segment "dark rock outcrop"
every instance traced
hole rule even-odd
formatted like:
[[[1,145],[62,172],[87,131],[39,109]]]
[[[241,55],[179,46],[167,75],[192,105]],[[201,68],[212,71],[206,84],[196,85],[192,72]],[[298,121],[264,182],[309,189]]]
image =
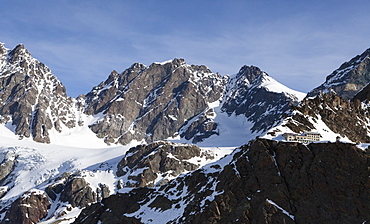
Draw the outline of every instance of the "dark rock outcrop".
[[[308,97],[314,97],[321,93],[325,93],[333,91],[340,96],[345,99],[352,99],[355,95],[358,92],[370,82],[370,47],[360,55],[358,55],[349,61],[342,64],[339,68],[328,75],[325,82],[321,85],[308,93]]]
[[[61,191],[60,198],[61,201],[70,203],[73,207],[84,207],[88,205],[89,203],[96,202],[97,200],[96,194],[88,184],[83,178],[79,178],[77,177],[78,178],[73,178],[67,181],[65,185],[63,186],[63,190]]]
[[[215,121],[211,118],[216,116],[214,109],[210,109],[205,112],[195,117],[191,120],[185,123],[179,132],[180,132],[180,136],[186,139],[187,140],[191,140],[192,138],[192,143],[196,144],[197,143],[202,142],[203,140],[208,138],[213,135],[219,135],[218,124],[218,123],[213,122]]]
[[[145,186],[152,187],[157,184],[162,185],[182,173],[194,170],[200,167],[199,165],[187,161],[193,158],[199,158],[213,159],[212,155],[208,154],[195,145],[183,144],[177,144],[165,141],[160,141],[145,145],[140,145],[132,148],[128,151],[123,159],[117,164],[117,176],[121,177],[124,176],[128,180],[126,183],[122,183],[123,187],[143,187]],[[155,183],[157,179],[159,183]]]
[[[59,194],[59,200],[62,202],[67,202],[73,207],[78,207],[82,208],[87,206],[88,204],[100,201],[104,198],[108,197],[110,195],[110,191],[108,186],[104,184],[100,184],[100,185],[97,189],[93,189],[90,185],[83,177],[84,176],[79,173],[71,175],[65,174],[58,180],[53,184],[50,185],[44,190],[53,201],[57,199]]]
[[[11,206],[1,223],[4,224],[31,224],[38,223],[42,219],[47,216],[49,207],[50,207],[50,202],[45,192],[37,191],[31,191],[25,193],[11,204]]]
[[[305,145],[299,143],[279,142],[261,139],[257,139],[242,147],[219,162],[176,179],[159,188],[151,189],[141,188],[135,189],[128,193],[113,195],[100,203],[92,205],[83,210],[74,223],[87,223],[92,224],[100,222],[105,223],[141,223],[161,221],[168,223],[362,223],[370,221],[370,185],[369,174],[370,160],[368,155],[353,144],[338,143],[316,143]],[[150,221],[146,213],[150,209]]]
[[[362,102],[366,101],[367,104],[370,100],[370,83],[367,85],[362,89],[358,92],[356,94],[353,98],[352,101],[360,100]]]

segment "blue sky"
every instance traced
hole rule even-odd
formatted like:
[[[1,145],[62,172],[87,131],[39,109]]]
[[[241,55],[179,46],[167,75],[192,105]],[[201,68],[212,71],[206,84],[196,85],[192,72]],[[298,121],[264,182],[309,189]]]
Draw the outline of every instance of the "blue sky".
[[[157,0],[127,1],[112,0],[108,1],[37,1],[1,0],[0,40],[8,48],[12,49],[19,43],[23,43],[33,56],[48,66],[67,88],[68,95],[75,97],[80,94],[86,93],[101,82],[105,80],[112,70],[123,71],[133,63],[138,62],[149,65],[153,62],[166,61],[175,58],[184,58],[188,64],[205,64],[214,72],[225,74],[235,74],[244,64],[257,66],[285,85],[296,90],[307,92],[325,81],[326,76],[346,61],[370,47],[370,1],[339,1],[297,1],[243,1],[239,0],[225,1],[214,0],[192,1],[161,1]]]

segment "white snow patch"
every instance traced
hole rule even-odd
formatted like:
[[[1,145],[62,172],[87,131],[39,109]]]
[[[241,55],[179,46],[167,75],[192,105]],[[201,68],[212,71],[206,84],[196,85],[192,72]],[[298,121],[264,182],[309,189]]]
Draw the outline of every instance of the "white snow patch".
[[[282,211],[282,213],[286,215],[292,219],[293,220],[295,220],[295,216],[290,214],[290,213],[286,211],[286,210],[279,206],[274,202],[272,200],[266,199],[267,202],[273,205],[277,208]]]
[[[168,61],[158,62],[154,62],[154,64],[164,65],[168,63],[172,63],[173,60],[166,60]]]
[[[174,115],[168,115],[168,117],[174,121],[178,120],[177,119]]]
[[[274,79],[271,77],[266,75],[266,76],[263,77],[263,82],[261,83],[261,87],[265,87],[267,89],[272,92],[281,93],[286,93],[290,95],[293,95],[297,97],[299,101],[303,100],[306,95],[306,93],[301,92],[294,90],[293,90],[278,82]]]

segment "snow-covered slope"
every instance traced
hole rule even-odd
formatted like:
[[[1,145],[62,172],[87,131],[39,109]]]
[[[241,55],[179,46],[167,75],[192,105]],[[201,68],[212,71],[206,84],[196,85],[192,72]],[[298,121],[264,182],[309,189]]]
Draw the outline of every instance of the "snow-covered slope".
[[[137,146],[137,141],[125,146],[113,146],[97,147],[89,139],[85,138],[84,147],[76,147],[51,144],[41,144],[27,139],[20,141],[16,139],[0,136],[1,147],[0,149],[1,169],[0,173],[1,181],[0,193],[2,196],[0,203],[1,219],[12,218],[9,212],[9,206],[14,206],[15,201],[23,195],[37,191],[41,194],[47,195],[50,203],[50,207],[43,219],[43,223],[51,223],[56,220],[63,221],[62,223],[71,223],[79,213],[81,209],[87,205],[82,202],[93,203],[118,191],[123,192],[129,190],[129,188],[121,188],[123,184],[130,180],[127,175],[117,176],[117,167],[120,161],[124,158],[128,158],[132,153],[125,155],[128,150],[131,146]],[[207,157],[200,156],[192,158],[188,158],[189,164],[193,164],[198,167],[217,160],[223,156],[231,152],[232,148],[212,148],[200,149],[209,156]],[[70,189],[80,190],[83,194],[74,193],[68,194]],[[134,166],[131,172],[131,177],[135,176],[135,172],[139,172]],[[181,173],[171,173],[171,180]],[[165,158],[170,159],[174,155],[168,154]],[[178,147],[173,142],[171,147]],[[157,181],[163,180],[160,177]],[[89,191],[94,193],[88,194]]]
[[[93,189],[99,181],[112,188],[114,181],[114,174],[105,170],[111,167],[111,163],[118,162],[120,158],[127,150],[129,146],[111,147],[98,148],[94,147],[94,142],[87,138],[79,139],[80,143],[76,141],[69,142],[68,144],[74,143],[79,144],[82,142],[86,144],[84,148],[63,146],[61,145],[35,143],[34,141],[26,139],[21,141],[12,138],[0,137],[1,145],[1,155],[14,161],[13,165],[9,167],[8,171],[1,180],[4,195],[2,197],[0,202],[2,210],[1,219],[5,217],[6,213],[12,210],[8,208],[14,201],[24,194],[37,190],[45,193],[47,186],[57,182],[63,175],[68,177],[68,175],[75,174],[81,176],[87,176],[91,177],[88,181]],[[49,220],[53,220],[60,212],[67,211],[67,209],[69,203],[61,203],[48,199],[52,205],[47,214]],[[94,175],[93,170],[102,163],[107,165],[107,167],[102,167],[102,172],[97,171]],[[2,165],[6,163],[6,160],[2,160]]]
[[[296,101],[301,102],[299,101],[303,100],[306,95],[306,93],[301,92],[294,90],[291,89],[276,81],[276,80],[269,76],[264,73],[265,74],[261,77],[260,86],[271,92],[280,93],[282,93],[295,100]]]
[[[266,131],[282,122],[289,112],[292,105],[295,105],[304,98],[305,94],[292,90],[281,84],[255,66],[243,66],[235,76],[229,78],[222,98],[213,103],[209,103],[206,111],[189,121],[186,127],[196,123],[200,120],[204,120],[205,126],[212,126],[214,134],[210,135],[205,138],[196,138],[203,135],[200,127],[197,134],[191,138],[183,134],[185,138],[199,145],[210,146],[222,146],[231,145],[236,146],[244,144],[258,136],[263,135]],[[183,132],[184,129],[180,129],[180,137]]]

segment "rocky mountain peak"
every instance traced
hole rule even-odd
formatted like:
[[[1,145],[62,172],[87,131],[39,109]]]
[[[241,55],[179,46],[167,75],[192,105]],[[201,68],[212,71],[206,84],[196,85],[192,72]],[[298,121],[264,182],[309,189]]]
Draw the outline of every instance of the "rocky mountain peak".
[[[277,82],[266,73],[262,71],[257,67],[253,66],[243,66],[235,77],[231,78],[221,109],[228,114],[243,115],[251,122],[253,123],[251,130],[255,132],[265,131],[281,120],[286,114],[290,110],[290,106],[296,104],[299,99],[297,92],[290,89]]]
[[[192,72],[203,73],[212,73],[210,69],[207,66],[203,65],[191,65],[187,64],[185,60],[182,58],[175,58],[175,59],[163,62],[156,62],[150,65],[149,67],[152,66],[156,67],[157,66],[163,66],[168,69],[177,69],[181,67],[185,68],[183,69],[188,69],[192,71]]]
[[[364,87],[370,82],[370,47],[360,55],[356,56],[350,60],[344,63],[337,69],[327,76],[326,81],[321,85],[308,93],[307,97],[313,97],[321,93],[333,91],[340,96],[346,99],[352,99],[358,91],[359,91]]]
[[[6,48],[5,47],[3,43],[0,43],[0,70],[2,70],[7,58],[8,49]]]
[[[244,65],[239,71],[236,76],[237,80],[240,80],[244,78],[248,80],[249,84],[253,83],[261,74],[265,74],[267,73],[263,73],[260,68],[257,67],[252,65],[253,66],[250,66]]]
[[[15,130],[16,134],[22,137],[31,137],[36,141],[50,143],[49,130],[53,128],[61,132],[62,125],[69,127],[74,127],[76,122],[74,111],[74,104],[72,99],[67,97],[65,88],[61,82],[54,76],[48,67],[34,58],[28,51],[23,44],[19,44],[12,50],[7,52],[6,57],[2,64],[0,71],[0,104],[1,123],[11,122],[11,124],[16,126]]]
[[[0,55],[3,56],[1,55],[6,55],[7,51],[8,51],[5,47],[3,43],[0,42]]]
[[[96,133],[99,138],[104,138],[107,143],[117,143],[126,144],[133,140],[145,141],[150,142],[179,136],[195,143],[202,141],[212,135],[218,134],[218,125],[213,119],[216,115],[213,105],[220,104],[221,110],[229,115],[235,112],[235,116],[243,114],[252,123],[256,123],[251,130],[258,132],[266,130],[279,120],[292,104],[296,103],[298,99],[293,91],[277,82],[256,66],[243,66],[237,74],[231,78],[216,73],[212,73],[210,69],[204,65],[189,65],[182,59],[176,59],[159,63],[152,63],[149,67],[137,62],[121,73],[114,71],[109,75],[108,79],[92,89],[84,98],[85,106],[85,112],[91,115],[102,113],[103,117],[97,122],[89,126]]]
[[[345,62],[336,70],[332,74],[327,77],[327,80],[331,80],[329,79],[332,78],[334,73],[338,73],[336,72],[347,68],[351,66],[355,66],[362,62],[365,59],[369,57],[370,57],[370,48],[366,50],[360,55],[358,55],[353,58],[349,61]]]
[[[146,67],[144,64],[136,62],[137,63],[132,64],[128,69],[129,70],[138,72],[139,71],[140,71]]]
[[[23,44],[18,44],[14,49],[9,52],[9,60],[14,62],[18,62],[24,60],[24,59],[28,59],[33,56],[29,53],[29,52],[25,47]]]
[[[170,137],[178,131],[185,121],[202,112],[207,108],[208,102],[213,102],[220,98],[223,93],[224,86],[221,83],[223,79],[220,75],[212,73],[206,66],[192,65],[186,64],[184,59],[174,59],[174,60],[161,63],[154,63],[147,67],[141,64],[135,64],[120,74],[115,73],[111,74],[106,81],[93,88],[91,92],[86,95],[86,111],[90,114],[96,114],[102,112],[105,114],[104,120],[91,126],[92,130],[109,142],[117,142],[126,143],[134,139],[139,140],[146,139],[150,141],[157,140]],[[111,124],[113,120],[116,125],[107,125],[108,120]]]
[[[23,52],[21,51],[29,53],[27,49],[25,48],[24,44],[21,43],[17,45],[12,51],[13,52]]]
[[[172,60],[172,64],[176,66],[177,67],[183,65],[187,64],[186,63],[184,59],[180,58],[178,58],[180,59],[176,58]]]

